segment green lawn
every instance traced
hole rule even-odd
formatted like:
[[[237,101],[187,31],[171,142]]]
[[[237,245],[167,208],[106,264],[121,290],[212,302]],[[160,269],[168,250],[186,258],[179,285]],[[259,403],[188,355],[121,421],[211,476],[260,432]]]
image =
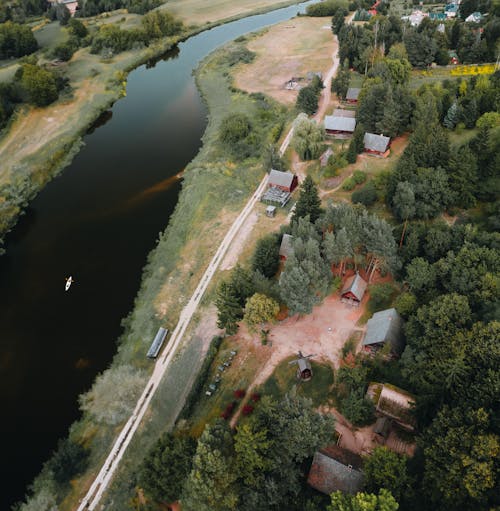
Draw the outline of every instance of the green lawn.
[[[34,35],[41,49],[49,48],[53,47],[67,40],[68,38],[68,34],[67,30],[63,27],[56,21],[50,23],[45,25],[41,28],[35,31],[34,30]]]
[[[312,379],[306,382],[300,381],[296,377],[297,365],[295,364],[289,365],[289,361],[295,360],[296,356],[292,356],[281,362],[276,368],[272,375],[264,384],[260,389],[261,395],[271,395],[277,400],[281,398],[295,387],[297,395],[309,398],[313,401],[313,406],[317,407],[328,402],[330,390],[334,382],[334,371],[330,365],[321,363],[311,360],[313,375]]]

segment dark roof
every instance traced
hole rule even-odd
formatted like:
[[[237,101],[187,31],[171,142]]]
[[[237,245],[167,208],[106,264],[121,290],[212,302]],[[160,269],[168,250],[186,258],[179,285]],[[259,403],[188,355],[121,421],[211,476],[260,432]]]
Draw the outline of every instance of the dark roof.
[[[357,100],[359,96],[361,89],[359,88],[348,88],[347,94],[346,95],[346,99],[349,100]]]
[[[168,333],[168,329],[160,327],[147,353],[147,358],[155,358],[158,354],[164,341],[166,336]]]
[[[367,282],[357,273],[356,274],[348,278],[342,290],[341,295],[351,292],[360,302],[364,295],[367,286]]]
[[[355,118],[345,117],[325,116],[324,124],[326,130],[335,131],[342,131],[353,132],[355,128],[356,124]]]
[[[362,461],[360,457],[337,446],[331,446],[315,453],[308,477],[308,484],[319,491],[328,495],[338,490],[355,495],[362,487],[363,481],[363,474],[359,471]]]
[[[370,133],[365,133],[364,138],[364,148],[367,150],[376,151],[382,153],[384,153],[387,149],[390,141],[390,137],[387,137],[382,135],[378,135]]]
[[[291,187],[293,181],[294,175],[290,172],[287,171],[285,172],[272,169],[269,175],[268,186],[276,186]]]
[[[395,309],[393,308],[382,311],[376,312],[367,323],[367,329],[365,337],[363,341],[364,346],[382,343],[390,342],[393,350],[400,353],[404,347],[401,338],[401,332],[403,324],[403,320]]]
[[[301,373],[305,371],[306,370],[310,370],[312,369],[309,359],[303,358],[299,358],[298,361],[298,366]]]
[[[292,246],[293,236],[289,234],[283,234],[283,236],[280,247],[279,251],[279,255],[281,256],[288,257],[292,254],[293,254],[293,248]]]
[[[342,117],[355,118],[356,116],[356,112],[355,110],[341,109],[334,109],[333,114],[334,117]]]
[[[391,420],[386,417],[381,417],[377,419],[377,420],[374,427],[374,433],[378,434],[386,439],[389,435],[391,426]]]

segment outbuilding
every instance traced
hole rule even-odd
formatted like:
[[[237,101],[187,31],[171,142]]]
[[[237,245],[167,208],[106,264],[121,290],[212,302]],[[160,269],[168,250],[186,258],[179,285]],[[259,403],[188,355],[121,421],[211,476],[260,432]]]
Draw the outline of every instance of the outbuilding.
[[[390,138],[383,135],[379,135],[371,133],[365,133],[364,138],[364,151],[368,153],[368,154],[385,157],[388,156],[389,150]]]
[[[293,255],[293,245],[292,247],[293,236],[289,234],[283,234],[283,235],[279,251],[279,254],[280,260],[285,261],[292,253]]]
[[[266,216],[271,218],[275,217],[276,213],[276,206],[270,205],[269,204],[266,208]]]
[[[337,138],[345,138],[351,136],[354,131],[356,126],[356,122],[355,118],[349,117],[337,116],[325,116],[324,124],[326,133],[329,135],[333,135]]]
[[[393,308],[377,312],[368,320],[366,334],[363,343],[363,347],[370,350],[378,350],[388,343],[390,344],[392,353],[401,354],[404,348],[404,344],[402,334],[403,320],[394,307]]]
[[[358,101],[359,96],[361,89],[359,88],[348,88],[348,90],[346,96],[346,101],[351,104],[356,104]]]
[[[347,450],[337,446],[332,445],[318,451],[314,455],[313,461],[309,472],[307,481],[310,486],[327,495],[337,491],[351,494],[355,494],[361,490],[364,478],[361,471],[362,463],[361,457]]]
[[[277,188],[283,191],[290,193],[297,187],[298,183],[298,179],[296,175],[290,172],[286,171],[280,171],[272,169],[269,175],[268,183],[268,187],[272,187]]]
[[[359,305],[363,298],[367,286],[367,282],[357,273],[347,279],[341,293],[341,301],[344,303],[348,303],[354,305]]]

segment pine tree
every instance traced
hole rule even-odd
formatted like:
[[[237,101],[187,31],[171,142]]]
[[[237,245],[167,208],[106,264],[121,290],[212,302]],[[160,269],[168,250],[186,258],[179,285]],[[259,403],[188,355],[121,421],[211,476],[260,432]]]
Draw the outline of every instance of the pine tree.
[[[337,94],[340,100],[344,100],[346,96],[349,87],[350,79],[350,73],[347,60],[345,60],[343,64],[338,71],[336,77],[332,80],[331,85],[331,91]]]
[[[310,176],[306,176],[306,177],[301,185],[299,197],[295,206],[294,214],[292,219],[292,223],[297,222],[299,218],[309,215],[310,221],[313,223],[321,216],[321,203],[318,192],[318,188]]]
[[[400,122],[399,113],[399,109],[393,98],[392,90],[390,87],[386,96],[386,102],[384,107],[382,119],[378,122],[376,124],[377,131],[387,136],[391,137],[395,137],[398,133]]]
[[[217,308],[218,314],[217,326],[222,329],[225,329],[228,335],[234,335],[237,331],[238,327],[238,323],[243,317],[243,309],[236,296],[233,290],[233,286],[228,282],[222,281],[217,290],[215,302]]]
[[[458,103],[455,101],[450,107],[448,110],[446,115],[443,121],[443,125],[447,128],[451,130],[453,130],[458,123],[459,119],[459,112]]]

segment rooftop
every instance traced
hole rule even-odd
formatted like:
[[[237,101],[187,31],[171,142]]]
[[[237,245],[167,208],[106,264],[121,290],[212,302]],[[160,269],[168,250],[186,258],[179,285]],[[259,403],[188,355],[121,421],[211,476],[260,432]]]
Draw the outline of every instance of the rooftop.
[[[371,133],[365,133],[364,138],[364,144],[365,150],[376,151],[384,154],[388,147],[390,141],[390,137],[387,137],[383,135],[379,135]]]
[[[361,458],[353,453],[337,446],[331,446],[316,452],[314,457],[308,477],[308,484],[319,491],[328,495],[339,490],[346,493],[355,494],[362,488],[363,480],[363,475],[359,470],[362,464]]]
[[[291,187],[293,180],[294,176],[291,172],[285,171],[285,172],[272,169],[270,173],[268,182],[269,186],[276,186]]]
[[[354,132],[355,126],[356,126],[356,122],[355,118],[348,117],[325,116],[324,124],[326,130],[331,131],[339,131]]]
[[[280,247],[279,251],[279,255],[285,257],[289,257],[292,253],[293,255],[293,248],[292,246],[293,236],[289,234],[283,234],[283,236]]]
[[[356,274],[348,278],[342,290],[341,294],[343,295],[346,293],[351,292],[360,302],[364,295],[367,286],[367,282],[357,273]]]
[[[346,99],[349,100],[357,100],[359,96],[361,89],[359,88],[348,88],[347,94],[346,95]]]
[[[398,352],[402,351],[403,345],[401,338],[401,332],[403,321],[396,309],[393,308],[377,312],[367,321],[367,329],[363,344],[365,346],[381,343],[390,342],[393,349]]]

